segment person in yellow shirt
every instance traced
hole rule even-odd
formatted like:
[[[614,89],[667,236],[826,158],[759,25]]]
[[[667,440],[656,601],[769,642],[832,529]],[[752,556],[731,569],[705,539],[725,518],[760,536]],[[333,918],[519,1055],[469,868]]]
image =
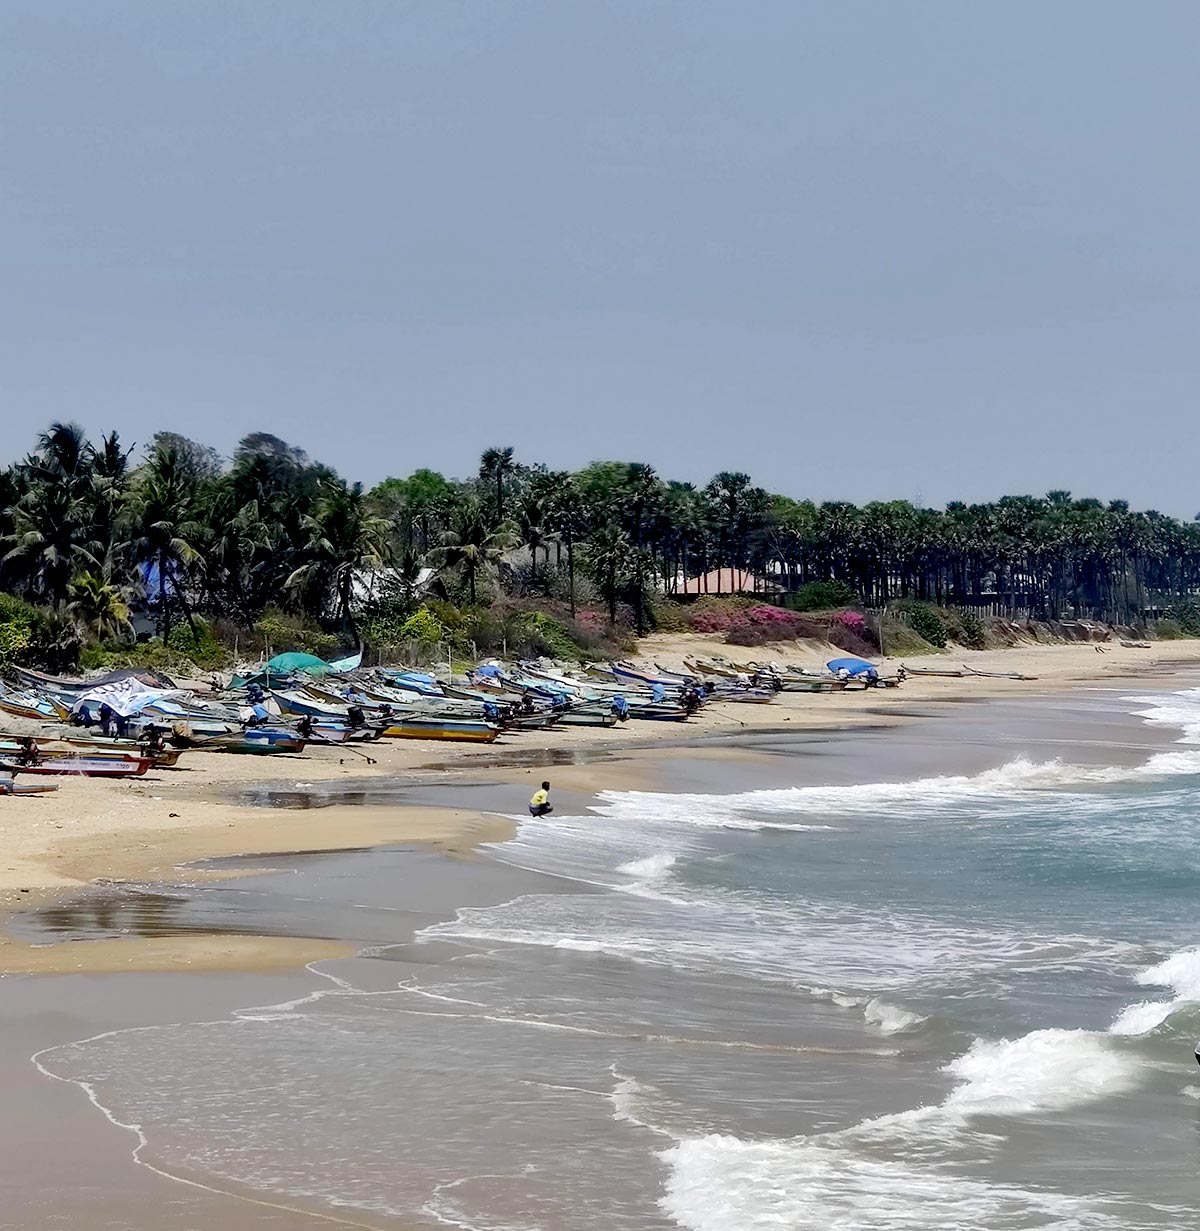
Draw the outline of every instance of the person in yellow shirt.
[[[535,792],[530,801],[529,810],[531,816],[538,817],[546,815],[552,812],[553,808],[549,801],[550,781],[543,781],[539,790]]]

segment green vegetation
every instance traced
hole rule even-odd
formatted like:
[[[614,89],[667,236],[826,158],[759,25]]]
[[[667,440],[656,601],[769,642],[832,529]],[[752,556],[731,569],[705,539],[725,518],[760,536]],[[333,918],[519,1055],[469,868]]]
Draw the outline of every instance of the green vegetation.
[[[890,606],[889,611],[912,629],[919,637],[930,645],[938,649],[945,648],[949,636],[946,623],[939,611],[930,604],[916,600],[904,600]]]
[[[251,652],[272,655],[279,652],[298,651],[321,657],[332,656],[337,650],[342,639],[336,634],[323,631],[305,617],[286,613],[276,608],[268,608],[252,627],[247,647]]]
[[[885,617],[883,621],[884,648],[887,655],[896,658],[905,658],[942,653],[942,650],[925,639],[907,623],[893,617]]]
[[[900,502],[818,504],[766,492],[741,472],[721,472],[702,487],[664,479],[642,462],[598,461],[572,474],[522,462],[506,445],[485,450],[476,476],[458,482],[423,468],[365,491],[278,437],[258,432],[244,437],[230,459],[175,433],[159,433],[139,459],[113,433],[92,443],[76,425],[55,423],[40,435],[27,457],[0,472],[0,592],[0,664],[97,662],[110,658],[179,659],[211,670],[239,656],[294,648],[328,657],[360,644],[376,656],[538,651],[572,657],[619,652],[632,634],[650,631],[720,631],[752,645],[793,630],[804,637],[822,629],[857,647],[870,645],[873,625],[839,617],[859,609],[886,610],[885,645],[905,654],[955,643],[974,648],[1018,636],[1028,620],[1096,619],[1173,635],[1200,636],[1200,525],[1058,492],[931,510]],[[687,578],[741,569],[757,575],[773,600],[706,596],[690,603],[677,599]],[[763,611],[821,616],[808,624]]]
[[[409,617],[400,628],[400,637],[430,645],[439,643],[445,638],[446,630],[436,616],[427,607],[422,606]]]
[[[985,624],[976,613],[968,609],[957,609],[943,616],[950,638],[960,645],[971,649],[982,650],[989,647]]]
[[[852,587],[843,580],[833,580],[808,582],[802,585],[794,593],[786,595],[786,606],[797,611],[817,611],[848,607],[856,604],[860,600]]]
[[[1200,637],[1200,603],[1192,599],[1180,599],[1171,604],[1167,611],[1167,619],[1177,625],[1183,635],[1190,637]]]
[[[78,652],[79,643],[77,634],[69,621],[55,613],[37,608],[9,594],[0,593],[0,669],[17,665],[53,670],[73,662]]]

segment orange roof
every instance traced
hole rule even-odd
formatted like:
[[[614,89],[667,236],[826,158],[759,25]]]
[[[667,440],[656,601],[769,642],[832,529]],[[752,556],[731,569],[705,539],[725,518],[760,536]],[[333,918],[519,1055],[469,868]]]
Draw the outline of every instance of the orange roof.
[[[687,578],[678,584],[675,593],[679,595],[730,594],[776,592],[779,588],[778,584],[743,569],[721,568],[697,577]]]

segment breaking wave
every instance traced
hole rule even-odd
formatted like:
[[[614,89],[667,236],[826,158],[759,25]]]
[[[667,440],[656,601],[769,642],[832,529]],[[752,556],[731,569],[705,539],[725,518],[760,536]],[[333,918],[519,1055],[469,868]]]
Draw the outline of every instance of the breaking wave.
[[[1179,1009],[1200,1003],[1200,948],[1190,948],[1179,952],[1138,974],[1135,981],[1140,985],[1151,987],[1158,986],[1171,988],[1175,994],[1170,1000],[1145,1000],[1128,1006],[1118,1017],[1111,1027],[1110,1032],[1117,1035],[1143,1035],[1158,1029]]]
[[[974,1117],[1018,1117],[1058,1111],[1124,1092],[1137,1083],[1137,1064],[1097,1035],[1084,1031],[1039,1030],[1012,1041],[978,1041],[946,1069],[959,1083],[942,1103],[868,1121],[849,1129],[807,1138],[752,1140],[717,1134],[682,1139],[661,1154],[670,1169],[662,1205],[666,1212],[689,1231],[766,1231],[783,1226],[800,1231],[874,1231],[878,1228],[954,1227],[958,1231],[985,1231],[1036,1225],[1063,1231],[1136,1225],[1098,1201],[965,1177],[953,1169],[956,1152],[979,1141],[971,1123]]]
[[[1137,766],[1082,766],[1059,761],[1035,762],[1023,757],[978,774],[929,777],[906,782],[785,788],[728,794],[672,794],[649,792],[602,792],[597,811],[614,820],[658,820],[702,827],[810,830],[824,827],[791,820],[792,815],[829,817],[886,811],[892,815],[918,808],[923,811],[966,804],[989,804],[1036,792],[1058,792],[1200,774],[1200,751],[1159,753]],[[760,819],[770,813],[772,820]]]

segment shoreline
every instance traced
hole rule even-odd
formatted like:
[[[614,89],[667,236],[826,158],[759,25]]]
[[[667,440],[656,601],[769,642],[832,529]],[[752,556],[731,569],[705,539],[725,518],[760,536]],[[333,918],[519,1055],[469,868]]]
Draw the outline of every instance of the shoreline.
[[[403,937],[466,906],[554,889],[554,879],[495,859],[474,857],[478,846],[514,834],[516,823],[473,806],[503,789],[508,810],[523,806],[525,783],[540,765],[487,765],[478,755],[451,772],[387,766],[366,777],[339,772],[274,774],[275,784],[302,799],[319,782],[336,797],[363,787],[395,792],[402,803],[269,807],[209,802],[206,791],[246,790],[246,778],[204,783],[184,779],[180,794],[128,800],[143,821],[153,809],[208,814],[210,823],[119,828],[124,845],[114,850],[111,833],[100,831],[59,870],[78,875],[105,857],[113,868],[143,869],[124,884],[97,880],[48,891],[40,906],[90,893],[141,895],[188,880],[193,897],[236,892],[274,880],[284,894],[297,892],[284,880],[296,866],[345,878],[355,866],[376,867],[376,878],[395,883],[395,900],[410,914],[390,917],[388,948],[405,950],[396,963],[355,956],[371,947],[357,919],[354,933],[327,928],[337,939],[213,932],[132,939],[70,939],[54,945],[13,939],[0,946],[0,955],[28,954],[45,964],[0,980],[0,1016],[14,1073],[23,1066],[20,1106],[45,1099],[43,1115],[69,1118],[63,1154],[90,1175],[104,1166],[113,1173],[105,1210],[138,1206],[129,1224],[180,1231],[220,1220],[234,1231],[276,1231],[297,1226],[346,1225],[403,1231],[423,1223],[348,1211],[344,1218],[306,1205],[263,1202],[255,1191],[204,1182],[205,1176],[148,1171],[151,1162],[131,1158],[132,1138],[111,1129],[70,1086],[48,1081],[28,1064],[29,1054],[103,1032],[176,1021],[207,1020],[312,993],[330,977],[310,965],[331,959],[358,984],[393,988],[407,961],[444,961],[436,940],[415,956]],[[1076,681],[1093,689],[1085,703],[1071,684],[1008,695],[1009,705],[964,705],[962,696],[902,698],[908,711],[883,724],[864,709],[857,723],[710,728],[696,741],[636,740],[549,770],[563,815],[581,811],[603,789],[720,790],[814,781],[845,783],[963,772],[1013,756],[994,733],[1010,731],[1035,755],[1063,740],[1097,758],[1139,761],[1174,742],[1177,732],[1145,723],[1126,706],[1108,705],[1102,694],[1154,690],[1146,676],[1110,675]],[[238,855],[219,867],[185,866],[192,860]],[[300,908],[308,922],[320,908],[305,897]],[[397,751],[429,755],[430,749],[401,746]],[[245,758],[255,770],[278,766]],[[966,685],[970,680],[937,680],[938,685]],[[21,1225],[40,1229],[44,1224],[28,1217]]]
[[[160,771],[131,783],[67,778],[53,795],[3,801],[0,819],[6,857],[0,861],[0,910],[21,912],[86,892],[107,882],[161,885],[180,880],[246,875],[191,867],[202,861],[240,855],[269,865],[272,857],[364,847],[412,845],[469,858],[479,845],[509,838],[517,828],[507,813],[522,811],[527,784],[544,773],[554,780],[557,797],[592,796],[609,788],[648,790],[661,781],[663,761],[703,766],[729,760],[767,766],[770,753],[753,748],[754,742],[799,739],[822,745],[842,733],[890,731],[976,702],[1038,698],[1109,685],[1144,686],[1151,679],[1200,667],[1200,642],[1171,642],[1145,651],[1115,647],[1102,656],[1089,644],[968,652],[943,660],[949,668],[962,661],[980,670],[1006,668],[1039,676],[1036,680],[912,676],[900,688],[822,695],[783,693],[769,706],[729,705],[703,713],[681,730],[676,724],[632,723],[621,729],[567,729],[525,734],[484,750],[468,745],[433,746],[425,741],[387,741],[371,746],[374,765],[334,748],[314,748],[307,756],[241,757],[201,752],[184,759],[180,769]],[[292,969],[334,954],[326,942],[299,939],[213,937],[210,943],[133,940],[33,947],[13,939],[6,924],[0,937],[0,973],[135,970]],[[643,661],[671,664],[681,655],[674,637],[645,646]],[[489,786],[486,803],[501,795],[501,808],[465,807],[446,795]],[[685,639],[686,653],[697,650],[695,637]]]

